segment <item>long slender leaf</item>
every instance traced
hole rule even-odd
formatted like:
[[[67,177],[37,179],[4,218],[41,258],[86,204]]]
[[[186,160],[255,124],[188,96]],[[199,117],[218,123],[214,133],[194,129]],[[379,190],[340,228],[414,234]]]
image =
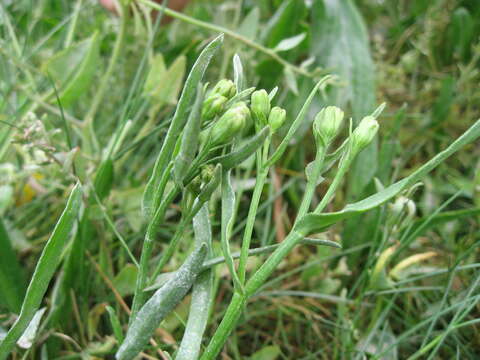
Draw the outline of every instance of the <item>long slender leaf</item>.
[[[213,293],[212,289],[213,283],[213,269],[208,269],[199,275],[193,287],[192,296],[189,315],[184,334],[175,360],[196,360],[198,357],[203,336],[208,320],[209,312],[213,299]],[[207,251],[210,253],[211,242],[212,238],[211,227],[208,214],[208,203],[205,203],[199,213],[194,217],[193,222],[195,237],[195,242],[198,247],[203,243],[207,244]]]
[[[47,290],[49,283],[55,272],[61,260],[62,252],[69,238],[70,233],[76,220],[81,204],[82,191],[79,183],[73,189],[67,202],[66,206],[49,239],[40,257],[29,285],[23,302],[20,314],[16,321],[7,334],[0,346],[0,360],[6,359],[25,330],[39,308],[44,295]]]
[[[187,121],[182,137],[179,153],[175,160],[173,171],[175,180],[179,185],[183,185],[183,180],[187,174],[196,152],[198,148],[199,140],[199,135],[201,127],[201,113],[204,95],[203,94],[203,88],[199,83],[196,99]]]
[[[343,210],[336,212],[320,214],[309,213],[296,224],[296,231],[304,234],[308,234],[323,231],[332,225],[340,221],[375,208],[396,196],[402,191],[411,186],[422,178],[447,158],[469,143],[477,139],[480,135],[480,120],[477,120],[475,124],[471,127],[448,147],[418,169],[409,176],[391,185],[377,193],[360,201],[347,205]]]
[[[195,95],[196,90],[210,61],[215,53],[223,42],[223,34],[216,38],[206,46],[197,59],[190,72],[187,78],[174,115],[157,159],[151,176],[145,189],[142,202],[142,208],[145,216],[150,217],[157,207],[164,190],[159,184],[167,166],[171,159],[175,144],[182,129],[186,121],[188,109]]]
[[[238,165],[250,157],[256,150],[262,146],[264,142],[270,131],[270,128],[267,126],[259,132],[245,143],[244,145],[237,149],[225,155],[220,156],[212,159],[207,162],[210,163],[220,163],[222,166],[224,171],[229,170]]]
[[[194,251],[180,268],[176,271],[174,276],[151,297],[140,310],[128,329],[125,339],[116,354],[116,360],[131,360],[144,348],[160,323],[178,304],[185,296],[197,277],[206,254],[207,246],[203,244]]]

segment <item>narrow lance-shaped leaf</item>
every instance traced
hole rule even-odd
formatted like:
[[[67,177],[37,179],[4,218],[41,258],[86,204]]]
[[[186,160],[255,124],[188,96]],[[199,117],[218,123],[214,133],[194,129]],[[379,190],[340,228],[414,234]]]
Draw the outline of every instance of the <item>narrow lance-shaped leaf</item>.
[[[128,329],[125,339],[116,354],[116,360],[131,360],[143,350],[159,325],[164,318],[173,311],[173,310],[184,297],[194,282],[200,270],[207,251],[207,246],[203,244],[194,251],[180,268],[176,271],[174,276],[149,299],[140,310]]]
[[[255,87],[250,87],[250,88],[237,92],[237,94],[230,99],[225,103],[224,108],[227,109],[229,108],[236,103],[242,101],[244,101],[248,98],[250,98],[250,95],[255,91]]]
[[[175,144],[182,129],[185,123],[188,109],[195,95],[196,90],[211,59],[223,41],[223,35],[220,35],[207,45],[198,57],[187,78],[174,115],[150,178],[145,189],[142,202],[142,207],[144,215],[150,217],[157,207],[164,190],[164,186],[159,187],[159,183],[166,168],[171,159]]]
[[[243,66],[240,58],[238,54],[235,54],[233,58],[234,74],[234,82],[237,88],[237,92],[239,92],[239,93],[244,90],[244,86],[245,82],[244,77]]]
[[[229,170],[234,167],[241,163],[250,157],[256,150],[262,146],[265,140],[270,132],[270,128],[266,126],[259,132],[245,143],[244,145],[237,149],[225,155],[220,156],[212,159],[207,162],[210,163],[219,163],[223,166],[224,171]]]
[[[273,50],[278,52],[282,51],[286,51],[294,48],[300,44],[305,38],[306,37],[306,33],[302,33],[292,37],[281,40],[275,47]]]
[[[50,281],[54,274],[61,260],[61,256],[80,209],[82,192],[80,184],[77,184],[73,189],[67,202],[67,204],[48,241],[44,248],[36,267],[25,296],[19,316],[3,341],[0,345],[0,360],[6,359],[25,330],[39,308]]]
[[[480,120],[477,120],[475,124],[449,146],[414,172],[409,176],[387,187],[379,192],[360,201],[347,205],[343,210],[336,212],[320,214],[311,213],[300,219],[295,228],[299,233],[308,234],[323,231],[332,225],[340,221],[375,208],[396,196],[402,191],[413,185],[447,158],[456,152],[461,148],[477,139],[480,135]]]
[[[210,268],[199,275],[193,287],[190,309],[185,331],[175,360],[197,360],[199,353],[203,335],[207,325],[209,313],[213,298],[212,285],[213,287],[213,271]],[[211,253],[211,240],[212,238],[211,227],[208,214],[208,203],[205,203],[202,208],[193,220],[193,225],[195,236],[195,242],[197,247],[203,243],[207,244],[208,252]],[[206,259],[210,257],[209,253]]]
[[[201,113],[204,95],[203,92],[203,87],[199,84],[197,91],[197,94],[195,102],[189,116],[183,133],[179,152],[175,160],[173,170],[174,174],[174,178],[177,184],[183,185],[183,180],[187,174],[190,166],[191,165],[197,151],[199,142],[199,137],[201,126]]]
[[[224,258],[236,289],[242,293],[243,293],[243,287],[236,272],[235,265],[231,254],[229,242],[232,230],[235,207],[235,194],[231,185],[230,178],[230,170],[223,173],[222,182],[222,198],[221,202],[222,206],[221,213],[221,247]]]

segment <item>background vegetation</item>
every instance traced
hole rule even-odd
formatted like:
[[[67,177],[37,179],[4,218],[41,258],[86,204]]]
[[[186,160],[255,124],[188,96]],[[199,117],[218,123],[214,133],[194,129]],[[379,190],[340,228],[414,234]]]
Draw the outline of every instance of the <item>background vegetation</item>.
[[[158,153],[185,77],[205,43],[228,28],[224,45],[207,70],[206,79],[213,83],[223,78],[233,78],[232,56],[239,53],[249,86],[270,89],[278,85],[277,103],[287,110],[287,123],[292,121],[320,74],[336,73],[335,83],[314,100],[309,119],[323,106],[335,104],[344,108],[355,124],[384,101],[388,105],[379,120],[381,128],[377,143],[362,153],[346,183],[329,206],[331,211],[408,175],[465,131],[479,116],[480,7],[477,0],[359,1],[314,0],[258,1],[193,1],[184,13],[189,17],[158,26],[138,7],[124,21],[106,12],[94,0],[4,0],[0,5],[0,338],[13,322],[38,259],[78,178],[88,188],[103,170],[112,189],[84,199],[89,208],[78,223],[42,304],[46,314],[33,338],[18,348],[12,359],[111,358],[117,347],[111,323],[112,313],[126,326],[137,271],[123,245],[138,259],[146,226],[140,210],[142,194]],[[380,358],[477,359],[479,355],[478,259],[480,199],[480,148],[477,143],[463,149],[391,204],[333,227],[324,235],[343,245],[342,249],[308,246],[297,247],[261,291],[254,297],[222,354],[225,359],[323,359]],[[276,166],[261,199],[259,215],[255,221],[253,247],[281,242],[290,228],[304,190],[305,168],[316,152],[309,125],[296,134],[293,144]],[[162,349],[173,354],[183,333],[189,303],[187,298],[157,331],[156,339]],[[232,292],[226,267],[216,267],[217,294],[206,337],[214,332]],[[246,165],[234,172],[235,185],[243,192],[238,205],[238,219],[245,219],[255,177]],[[172,236],[179,221],[177,207],[170,208],[153,256],[157,256]],[[191,241],[184,241],[167,269],[175,270],[191,250]],[[213,201],[214,246],[218,246],[219,214]],[[232,250],[239,250],[243,221],[233,232]],[[261,257],[249,261],[250,270],[259,266]],[[326,190],[322,183],[317,198]],[[149,356],[162,356],[150,349]],[[111,153],[112,163],[104,164]],[[193,237],[190,228],[184,236]]]

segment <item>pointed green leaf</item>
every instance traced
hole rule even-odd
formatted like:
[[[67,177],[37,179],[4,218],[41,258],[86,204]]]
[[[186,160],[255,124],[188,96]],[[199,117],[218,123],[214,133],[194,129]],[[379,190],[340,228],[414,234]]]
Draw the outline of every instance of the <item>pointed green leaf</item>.
[[[170,314],[187,293],[197,277],[206,254],[206,245],[202,243],[189,257],[166,284],[156,291],[152,297],[141,308],[128,329],[124,340],[116,354],[116,360],[131,360],[142,351],[163,319]]]
[[[265,140],[270,132],[270,128],[266,126],[259,132],[245,143],[244,145],[228,154],[217,157],[212,159],[207,162],[210,163],[218,163],[222,165],[224,171],[228,170],[238,165],[250,157],[258,149],[262,146]]]
[[[342,210],[337,212],[318,214],[310,213],[300,219],[295,227],[296,231],[304,235],[324,231],[332,225],[340,221],[373,209],[381,205],[396,196],[402,191],[413,185],[447,158],[456,152],[464,146],[476,140],[480,135],[480,120],[476,120],[478,121],[461,136],[457,139],[446,149],[441,152],[407,177],[360,201],[348,205]]]
[[[200,83],[204,73],[213,56],[223,42],[223,35],[220,35],[207,45],[200,54],[192,68],[187,78],[174,115],[157,159],[151,176],[145,189],[142,202],[143,213],[148,217],[152,215],[157,207],[165,186],[159,187],[162,178],[166,168],[171,160],[175,144],[184,125],[187,119],[188,110],[195,95],[197,87]]]
[[[197,96],[189,116],[182,135],[180,149],[174,163],[173,174],[174,172],[174,178],[177,184],[183,185],[183,181],[187,174],[192,163],[198,148],[201,125],[202,120],[201,115],[203,100],[204,99],[203,92],[203,88],[200,84],[197,91]]]
[[[94,35],[89,38],[71,46],[61,51],[48,60],[43,66],[43,70],[54,79],[59,89],[59,98],[63,106],[68,106],[86,92],[92,83],[96,71],[99,63],[99,54],[100,42],[98,33],[94,33]]]
[[[213,299],[213,293],[212,289],[213,283],[213,271],[209,269],[200,274],[193,286],[192,297],[188,319],[185,329],[185,331],[175,360],[193,360],[198,359],[203,335],[207,325],[209,312]],[[212,236],[208,212],[208,204],[207,202],[193,219],[193,224],[195,236],[195,242],[197,246],[203,243],[207,244],[208,252],[210,251]],[[206,260],[211,256],[207,255]]]
[[[16,342],[24,332],[33,318],[39,308],[50,281],[61,261],[61,256],[69,238],[70,233],[76,220],[81,205],[82,197],[82,192],[80,184],[77,184],[72,191],[63,212],[43,250],[34,272],[26,293],[19,316],[3,341],[0,345],[0,360],[6,359],[14,347]]]

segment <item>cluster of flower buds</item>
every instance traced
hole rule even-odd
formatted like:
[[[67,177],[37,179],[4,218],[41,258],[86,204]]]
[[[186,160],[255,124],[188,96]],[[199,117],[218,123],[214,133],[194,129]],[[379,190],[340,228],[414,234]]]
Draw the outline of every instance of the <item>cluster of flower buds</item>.
[[[202,110],[202,115],[203,124],[208,126],[200,135],[204,143],[209,136],[209,146],[219,146],[228,143],[246,127],[248,120],[252,117],[257,131],[269,125],[272,132],[276,131],[284,124],[286,117],[286,111],[278,106],[271,108],[270,99],[268,93],[263,89],[254,91],[251,96],[249,107],[245,101],[239,101],[232,104],[232,98],[238,93],[235,85],[231,80],[223,79],[218,82],[209,93],[203,103]],[[219,118],[213,122],[214,118]]]
[[[221,79],[215,86],[204,101],[202,108],[202,118],[207,121],[211,120],[224,111],[224,107],[228,100],[232,98],[236,94],[237,90],[235,84],[231,80]]]
[[[274,132],[280,128],[283,124],[286,118],[286,111],[278,106],[271,108],[270,99],[267,93],[264,89],[262,89],[253,92],[251,96],[251,109],[254,119],[257,130],[262,128],[267,125],[270,126],[272,131]]]
[[[247,122],[250,117],[250,111],[245,102],[239,102],[234,104],[228,109],[225,112],[212,126],[213,127],[204,130],[201,135],[202,137],[209,136],[210,146],[217,146],[228,143],[233,140],[235,136],[241,133]]]
[[[344,116],[344,112],[339,108],[335,106],[329,106],[322,109],[316,116],[313,125],[313,131],[317,144],[326,147],[333,141],[340,131]],[[355,155],[362,151],[367,145],[371,143],[377,132],[379,127],[379,124],[374,116],[369,115],[363,118],[353,132],[350,139],[352,152]]]

